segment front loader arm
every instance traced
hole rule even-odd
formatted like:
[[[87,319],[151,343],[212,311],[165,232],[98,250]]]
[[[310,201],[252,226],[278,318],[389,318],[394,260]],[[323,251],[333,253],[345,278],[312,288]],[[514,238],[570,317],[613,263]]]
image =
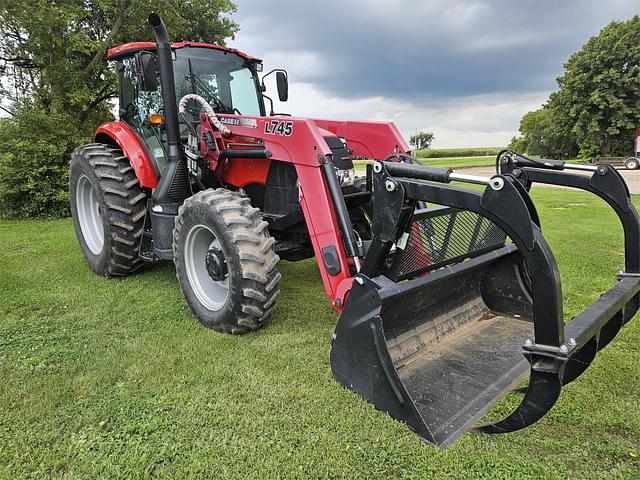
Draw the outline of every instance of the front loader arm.
[[[332,132],[338,136],[344,138],[355,156],[370,159],[382,160],[392,153],[410,153],[410,148],[394,123],[378,121],[357,121],[349,120],[343,121],[320,119],[311,120],[319,127]]]
[[[299,200],[326,292],[334,309],[341,310],[352,283],[351,267],[359,261],[354,246],[353,234],[344,199],[340,191],[332,166],[332,154],[317,124],[311,120],[293,117],[256,117],[220,115],[221,121],[230,127],[232,136],[251,137],[262,142],[271,160],[289,163],[295,167],[299,183]],[[219,162],[217,171],[225,181],[237,186],[243,186],[248,183],[265,183],[267,170],[260,168],[259,162],[253,163],[240,159],[232,162]]]
[[[377,159],[387,158],[391,154],[407,154],[410,148],[394,124],[390,122],[340,121],[277,116],[269,117],[256,117],[219,114],[220,120],[231,129],[231,136],[250,137],[262,143],[269,159],[293,164],[298,176],[300,205],[303,212],[326,292],[335,310],[341,311],[352,285],[352,271],[359,268],[359,256],[344,199],[332,173],[332,153],[323,136],[322,129],[345,139],[354,156]],[[217,171],[226,182],[241,187],[251,183],[265,184],[268,169],[267,162],[244,160],[216,163]]]

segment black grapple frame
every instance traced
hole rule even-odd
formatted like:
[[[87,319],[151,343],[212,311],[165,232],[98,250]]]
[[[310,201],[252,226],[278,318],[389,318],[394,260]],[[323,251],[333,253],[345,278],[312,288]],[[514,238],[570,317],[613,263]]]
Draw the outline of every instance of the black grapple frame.
[[[514,412],[503,420],[474,428],[487,433],[501,433],[519,430],[541,419],[556,403],[562,387],[582,375],[597,354],[637,312],[640,287],[640,223],[624,180],[613,167],[572,165],[557,160],[531,160],[508,151],[498,157],[499,173],[490,179],[457,174],[449,170],[392,162],[375,162],[372,176],[374,205],[373,239],[340,318],[332,341],[331,362],[334,378],[392,416],[408,424],[423,440],[444,447],[475,426],[491,405],[515,387],[530,372],[529,383],[521,403]],[[599,196],[617,213],[624,230],[625,264],[614,286],[568,323],[564,324],[560,277],[555,259],[541,231],[539,218],[528,191],[533,182],[578,188]],[[448,185],[454,180],[487,185],[483,192]],[[568,173],[569,169],[587,170],[586,174]]]

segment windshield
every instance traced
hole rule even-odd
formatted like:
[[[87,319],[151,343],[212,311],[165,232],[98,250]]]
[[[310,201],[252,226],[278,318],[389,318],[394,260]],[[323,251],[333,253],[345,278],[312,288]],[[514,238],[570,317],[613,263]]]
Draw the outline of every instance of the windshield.
[[[186,94],[194,93],[203,97],[209,102],[216,112],[260,116],[261,112],[255,75],[251,69],[247,67],[245,60],[235,54],[208,48],[187,47],[176,50],[176,60],[174,64],[174,72],[177,102]]]

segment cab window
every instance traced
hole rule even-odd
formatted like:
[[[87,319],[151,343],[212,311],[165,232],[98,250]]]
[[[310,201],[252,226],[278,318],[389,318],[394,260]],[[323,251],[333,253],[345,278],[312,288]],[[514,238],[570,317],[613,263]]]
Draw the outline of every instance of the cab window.
[[[162,127],[152,125],[149,121],[149,114],[154,113],[163,113],[163,103],[159,77],[157,90],[151,91],[144,91],[140,88],[134,57],[123,59],[119,68],[120,78],[120,117],[132,127],[147,143],[159,169],[163,171],[168,164],[168,160],[164,145]]]

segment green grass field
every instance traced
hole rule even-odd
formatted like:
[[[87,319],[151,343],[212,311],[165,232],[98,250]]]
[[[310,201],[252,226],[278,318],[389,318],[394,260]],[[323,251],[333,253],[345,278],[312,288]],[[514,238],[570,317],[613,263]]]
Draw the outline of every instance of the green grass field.
[[[419,158],[447,158],[462,157],[485,156],[492,156],[495,158],[499,151],[506,147],[467,147],[463,148],[452,148],[416,150],[415,155]]]
[[[329,342],[337,318],[327,302],[314,261],[281,262],[282,292],[273,322],[256,333],[241,337],[223,335],[200,327],[182,298],[172,264],[158,264],[131,278],[107,280],[90,272],[81,255],[70,221],[0,221],[0,478],[261,478],[565,479],[640,478],[640,321],[634,319],[579,380],[565,388],[557,405],[542,421],[523,431],[499,437],[468,433],[445,452],[424,444],[406,428],[333,381],[329,364]],[[560,263],[567,318],[577,313],[612,284],[623,259],[621,228],[604,203],[586,194],[557,189],[537,189],[533,195],[540,209],[544,231]],[[516,404],[518,397],[509,395],[491,414],[505,413]]]
[[[438,158],[420,158],[420,162],[424,165],[447,168],[461,168],[476,167],[495,166],[495,156],[477,156],[475,157],[460,157]]]

